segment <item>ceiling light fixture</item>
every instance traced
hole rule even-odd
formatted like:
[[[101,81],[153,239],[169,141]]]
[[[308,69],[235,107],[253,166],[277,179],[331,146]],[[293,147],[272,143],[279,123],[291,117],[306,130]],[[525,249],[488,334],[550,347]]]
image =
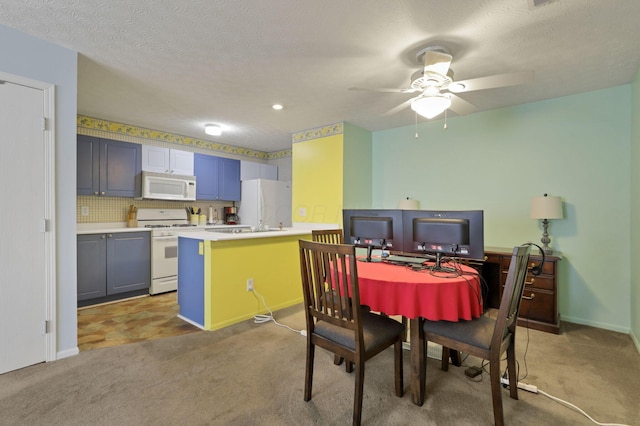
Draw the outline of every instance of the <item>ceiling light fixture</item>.
[[[281,110],[283,109],[283,105],[279,104],[275,104],[271,107],[275,110]]]
[[[451,99],[447,96],[443,95],[436,95],[434,96],[423,96],[416,99],[411,102],[411,109],[416,112],[416,113],[429,119],[433,118],[440,114],[450,107],[451,103]]]
[[[211,124],[206,124],[205,127],[205,133],[209,135],[218,136],[222,135],[222,129],[219,125]]]

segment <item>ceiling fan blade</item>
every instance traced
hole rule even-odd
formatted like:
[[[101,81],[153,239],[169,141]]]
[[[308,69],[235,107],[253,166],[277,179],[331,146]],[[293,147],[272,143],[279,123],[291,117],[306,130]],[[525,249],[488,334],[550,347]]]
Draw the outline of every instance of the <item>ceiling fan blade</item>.
[[[451,101],[451,106],[448,108],[453,111],[459,115],[464,115],[475,112],[478,109],[474,105],[463,99],[454,94],[449,94]]]
[[[456,81],[449,85],[448,90],[453,93],[461,93],[465,92],[518,85],[530,82],[534,80],[534,71],[524,71],[522,72],[509,73],[458,81]]]
[[[411,102],[418,97],[414,97],[404,102],[384,113],[383,115],[391,115],[396,113],[410,106]]]
[[[409,88],[404,88],[400,89],[394,88],[367,88],[355,87],[351,87],[347,89],[353,91],[367,91],[374,92],[397,93],[413,93],[419,91],[419,89]]]
[[[427,50],[424,55],[424,71],[436,73],[443,76],[446,76],[450,66],[452,60],[452,56],[448,54],[432,50]]]

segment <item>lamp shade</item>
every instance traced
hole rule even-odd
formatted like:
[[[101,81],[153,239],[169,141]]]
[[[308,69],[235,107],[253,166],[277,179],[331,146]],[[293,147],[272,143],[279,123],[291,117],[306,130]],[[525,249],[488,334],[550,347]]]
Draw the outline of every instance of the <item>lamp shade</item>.
[[[419,204],[418,200],[410,199],[411,198],[407,198],[405,199],[401,199],[398,204],[398,209],[407,210],[418,210],[419,208]]]
[[[532,198],[531,203],[530,217],[533,219],[562,219],[563,217],[562,202],[559,196],[548,196],[546,193],[544,196]]]
[[[451,99],[449,97],[442,95],[434,95],[432,96],[423,96],[416,99],[411,102],[411,109],[422,116],[430,119],[440,114],[450,107],[451,103]]]

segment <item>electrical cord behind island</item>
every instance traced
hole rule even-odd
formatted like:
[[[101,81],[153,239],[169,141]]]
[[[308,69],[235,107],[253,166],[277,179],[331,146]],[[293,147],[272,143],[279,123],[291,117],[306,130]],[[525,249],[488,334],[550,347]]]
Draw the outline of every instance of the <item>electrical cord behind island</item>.
[[[259,303],[260,300],[269,313],[268,315],[264,314],[256,314],[254,317],[254,323],[259,324],[268,322],[273,321],[273,323],[281,327],[285,328],[302,335],[307,331],[305,330],[298,330],[291,327],[287,325],[279,323],[274,317],[273,313],[266,303],[264,297],[254,289],[250,290]]]

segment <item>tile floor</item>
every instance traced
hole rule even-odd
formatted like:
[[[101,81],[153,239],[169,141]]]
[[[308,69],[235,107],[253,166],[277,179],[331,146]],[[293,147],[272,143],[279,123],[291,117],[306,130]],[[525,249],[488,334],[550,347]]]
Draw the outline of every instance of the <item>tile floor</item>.
[[[179,310],[177,303],[177,291],[151,296],[144,296],[106,304],[78,308],[78,346],[80,351],[101,348],[195,332],[201,330],[177,317]]]

